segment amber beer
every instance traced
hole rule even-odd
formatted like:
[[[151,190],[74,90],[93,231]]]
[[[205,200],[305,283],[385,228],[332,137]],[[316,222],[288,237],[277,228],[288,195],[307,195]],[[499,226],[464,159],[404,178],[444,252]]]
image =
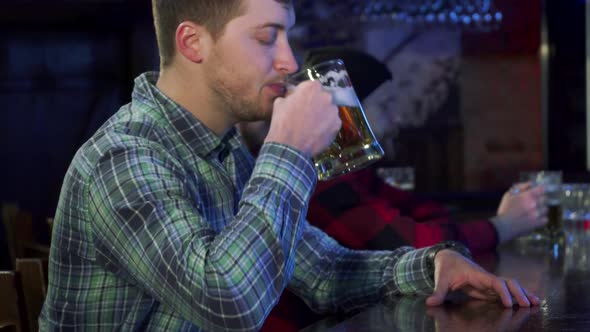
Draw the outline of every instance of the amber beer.
[[[562,180],[562,171],[537,171],[535,172],[523,172],[520,176],[521,181],[525,182],[529,182],[534,186],[543,186],[544,188],[546,198],[547,213],[548,221],[546,225],[534,231],[531,238],[535,240],[544,240],[548,237],[551,241],[559,240],[563,232],[561,190]]]
[[[563,226],[562,213],[562,208],[560,202],[556,201],[557,202],[548,202],[548,222],[545,227],[547,232],[551,235],[555,235],[561,230]]]
[[[544,228],[545,232],[552,237],[559,235],[563,228],[562,215],[561,189],[561,185],[558,185],[556,179],[552,182],[548,175],[547,178],[543,180],[547,199],[548,217],[548,222]],[[560,179],[559,183],[562,181]]]
[[[342,124],[341,128],[334,141],[327,150],[316,157],[314,161],[319,171],[318,176],[320,180],[325,180],[345,171],[350,171],[367,165],[379,159],[383,156],[383,151],[376,141],[365,117],[361,106],[352,87],[332,89],[334,100],[338,106],[339,114]]]
[[[288,78],[287,83],[294,86],[306,80],[319,80],[324,89],[332,93],[334,103],[338,106],[339,114],[342,122],[342,126],[334,141],[327,150],[314,157],[315,166],[317,170],[319,180],[326,180],[334,177],[363,167],[381,158],[384,154],[383,150],[375,138],[366,119],[342,60],[335,59],[323,62],[304,69]]]
[[[343,151],[353,149],[357,146],[361,145],[365,143],[370,143],[371,139],[366,139],[363,137],[371,137],[369,130],[361,118],[362,114],[360,108],[355,106],[338,106],[339,114],[342,124],[341,128],[330,148],[315,159],[319,161],[327,157],[336,158]]]

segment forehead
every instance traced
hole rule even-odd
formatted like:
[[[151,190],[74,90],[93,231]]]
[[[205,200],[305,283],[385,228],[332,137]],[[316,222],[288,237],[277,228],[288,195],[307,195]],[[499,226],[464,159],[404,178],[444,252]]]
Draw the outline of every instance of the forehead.
[[[244,28],[251,28],[270,23],[284,26],[287,29],[291,28],[295,23],[295,14],[292,4],[281,3],[275,0],[242,0],[244,8],[243,14],[233,19],[229,24],[240,25]]]

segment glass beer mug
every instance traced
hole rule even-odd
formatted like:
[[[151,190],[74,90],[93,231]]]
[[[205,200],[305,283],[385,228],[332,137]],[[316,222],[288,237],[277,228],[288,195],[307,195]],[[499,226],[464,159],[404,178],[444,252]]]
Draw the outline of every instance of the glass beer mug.
[[[521,180],[530,181],[533,186],[541,185],[544,186],[546,198],[547,198],[548,218],[548,222],[544,228],[538,231],[538,235],[545,235],[553,238],[559,236],[563,230],[562,207],[562,194],[561,190],[562,180],[562,171],[540,171],[538,172],[525,172],[521,174]]]
[[[334,102],[338,108],[342,126],[335,139],[326,151],[314,157],[314,161],[319,180],[326,180],[351,171],[362,168],[382,158],[385,153],[377,141],[369,125],[342,60],[334,59],[312,66],[292,75],[288,80],[288,84],[295,85],[307,80],[318,80],[326,90],[332,93]]]

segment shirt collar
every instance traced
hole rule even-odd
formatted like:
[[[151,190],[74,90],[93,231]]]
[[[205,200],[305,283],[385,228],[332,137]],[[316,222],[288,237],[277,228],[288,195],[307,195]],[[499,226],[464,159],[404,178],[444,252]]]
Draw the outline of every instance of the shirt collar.
[[[159,76],[159,72],[147,72],[135,78],[135,84],[132,96],[133,102],[138,102],[144,104],[152,111],[159,112],[167,120],[179,137],[183,141],[197,154],[203,157],[207,157],[210,153],[227,149],[233,151],[241,146],[241,141],[238,132],[235,127],[230,130],[221,138],[219,137],[192,114],[184,108],[167,96],[159,89],[155,86]]]

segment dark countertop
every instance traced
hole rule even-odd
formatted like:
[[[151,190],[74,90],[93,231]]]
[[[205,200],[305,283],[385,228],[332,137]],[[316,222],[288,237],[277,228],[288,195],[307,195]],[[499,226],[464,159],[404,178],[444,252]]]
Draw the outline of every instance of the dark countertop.
[[[426,307],[424,297],[400,297],[390,302],[370,307],[351,317],[341,318],[331,317],[304,329],[305,332],[320,331],[498,331],[590,331],[590,230],[580,226],[576,231],[569,230],[557,243],[542,243],[519,240],[499,248],[496,255],[483,255],[475,259],[483,266],[499,275],[510,278],[516,278],[520,284],[542,298],[541,306],[529,308],[505,308],[499,303],[491,303],[468,299],[458,296],[451,298],[439,307]]]

